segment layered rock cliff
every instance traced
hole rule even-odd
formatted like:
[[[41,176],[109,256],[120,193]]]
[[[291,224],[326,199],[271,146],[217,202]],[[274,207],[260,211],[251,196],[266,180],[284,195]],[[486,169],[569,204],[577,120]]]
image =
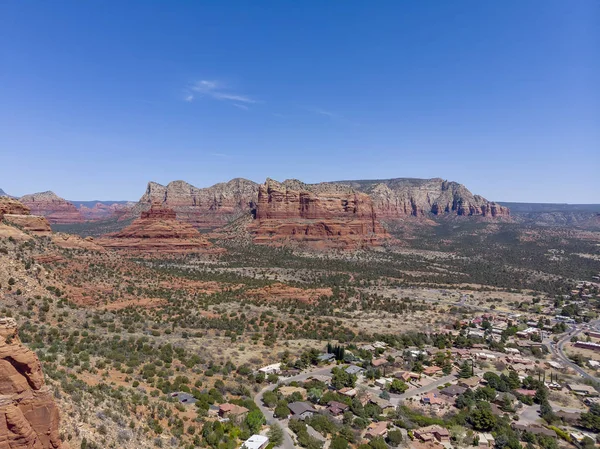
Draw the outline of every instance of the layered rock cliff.
[[[508,217],[510,213],[508,208],[487,200],[481,196],[472,194],[464,185],[454,182],[443,180],[439,178],[425,179],[398,178],[386,180],[360,181],[342,181],[337,184],[346,185],[371,195],[376,213],[381,219],[390,220],[411,216],[421,217],[432,214],[437,216],[448,215],[471,216],[478,216],[494,218]]]
[[[220,183],[207,188],[197,188],[183,181],[173,181],[166,186],[153,182],[148,183],[146,191],[140,199],[138,207],[133,210],[134,214],[139,215],[140,211],[149,208],[151,204],[158,203],[167,208],[174,209],[179,219],[200,228],[207,229],[221,226],[253,209],[257,200],[258,192],[258,184],[245,179],[237,178],[225,183]]]
[[[141,212],[141,216],[121,231],[107,235],[95,242],[106,248],[142,252],[166,252],[170,253],[203,251],[211,248],[212,244],[190,224],[178,220],[175,211],[154,203],[148,211]]]
[[[308,185],[296,180],[289,180],[282,183],[269,179],[259,187],[256,211],[256,219],[250,227],[255,236],[255,243],[279,244],[288,241],[296,241],[310,244],[314,246],[346,248],[350,247],[379,245],[388,235],[377,219],[370,196],[346,186],[321,184]]]
[[[31,214],[29,208],[20,202],[14,199],[7,196],[0,196],[0,221],[5,214],[27,215]]]
[[[39,216],[31,215],[28,207],[15,199],[4,196],[5,197],[0,197],[0,222],[18,227],[35,235],[47,235],[51,234],[51,228],[46,218]]]
[[[33,215],[40,215],[45,217],[52,224],[66,224],[83,222],[84,219],[75,205],[60,197],[50,191],[22,196],[19,200],[28,207]]]
[[[58,432],[59,426],[59,413],[52,396],[51,392],[45,383],[40,362],[35,354],[21,343],[18,336],[16,321],[11,318],[0,318],[0,449],[56,449],[62,447]]]

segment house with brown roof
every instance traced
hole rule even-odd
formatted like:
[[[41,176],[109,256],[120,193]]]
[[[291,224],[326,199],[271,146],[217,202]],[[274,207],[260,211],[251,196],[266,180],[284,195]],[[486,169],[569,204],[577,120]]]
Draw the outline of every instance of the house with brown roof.
[[[334,416],[338,416],[342,414],[349,409],[349,405],[336,401],[331,401],[328,403],[327,410]]]
[[[422,403],[427,405],[436,406],[448,404],[448,403],[439,393],[435,391],[432,391],[427,393],[422,396],[421,401]]]
[[[441,367],[437,366],[433,365],[435,366],[430,366],[426,367],[423,371],[423,374],[430,376],[433,376],[442,373],[443,371]]]
[[[394,374],[394,378],[395,377],[406,382],[413,380],[419,379],[421,376],[417,373],[405,371],[401,371]]]
[[[368,426],[364,436],[369,439],[379,437],[386,438],[388,431],[387,425],[388,427],[388,422],[384,421],[378,422],[373,422]]]
[[[463,393],[468,389],[466,388],[461,386],[455,385],[451,385],[440,390],[440,393],[449,397],[456,397]]]
[[[515,392],[515,393],[523,396],[534,397],[536,394],[536,390],[532,390],[520,388],[513,391]]]
[[[370,402],[378,406],[382,409],[382,414],[386,414],[391,411],[395,411],[395,408],[390,401],[376,396],[372,396],[370,400]]]
[[[373,367],[381,367],[386,365],[389,363],[387,359],[382,357],[383,358],[373,359],[371,363]]]
[[[437,425],[432,425],[419,429],[418,429],[413,432],[415,437],[424,442],[436,440],[441,443],[450,442],[450,435],[447,429]]]
[[[357,395],[358,391],[354,388],[349,387],[345,387],[339,390],[338,389],[338,393],[349,397],[353,397]]]
[[[240,422],[244,419],[249,411],[248,409],[242,406],[235,404],[226,403],[220,405],[218,413],[219,417],[226,419],[230,419],[231,421]]]
[[[466,379],[461,379],[458,381],[458,385],[465,388],[473,389],[477,387],[480,383],[481,379],[478,377],[474,376]]]

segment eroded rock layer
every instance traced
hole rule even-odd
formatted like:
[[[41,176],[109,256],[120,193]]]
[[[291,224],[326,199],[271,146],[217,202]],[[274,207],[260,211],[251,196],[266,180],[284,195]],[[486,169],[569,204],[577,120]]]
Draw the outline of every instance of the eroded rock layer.
[[[132,213],[139,215],[140,211],[147,209],[154,203],[158,203],[167,208],[174,210],[179,220],[184,221],[202,229],[209,229],[224,225],[253,209],[257,200],[258,190],[258,184],[245,179],[237,178],[225,183],[217,184],[207,188],[197,188],[183,181],[174,181],[165,186],[152,182],[148,183],[146,191],[139,201],[138,207],[134,208]]]
[[[63,224],[84,222],[84,219],[75,205],[60,197],[50,191],[22,196],[19,201],[29,208],[32,214],[44,216],[52,224]]]
[[[296,241],[310,244],[311,246],[348,248],[353,247],[379,245],[389,236],[377,219],[370,197],[345,186],[329,185],[307,185],[295,180],[281,183],[268,179],[259,189],[255,220],[250,227],[255,236],[255,243],[279,244],[289,241]]]
[[[210,249],[212,244],[190,224],[177,220],[176,214],[173,210],[154,204],[150,210],[142,212],[141,216],[121,231],[109,235],[94,242],[104,247],[122,250],[153,252],[168,252],[173,253],[202,251]]]
[[[45,384],[40,362],[34,352],[25,347],[18,338],[17,327],[15,320],[11,318],[0,318],[0,449],[56,449],[62,447],[58,432],[59,424],[59,413],[49,389]]]
[[[51,235],[51,228],[46,218],[34,215],[30,215],[30,209],[19,201],[15,199],[7,197],[0,197],[0,222],[3,222],[14,227],[18,227],[24,231],[29,232],[35,235]]]
[[[360,181],[341,181],[340,183],[364,192],[371,196],[376,213],[380,219],[396,219],[411,216],[444,215],[477,216],[494,218],[507,217],[511,214],[508,208],[487,200],[481,196],[472,194],[464,185],[438,178],[426,179],[397,178],[388,180]]]

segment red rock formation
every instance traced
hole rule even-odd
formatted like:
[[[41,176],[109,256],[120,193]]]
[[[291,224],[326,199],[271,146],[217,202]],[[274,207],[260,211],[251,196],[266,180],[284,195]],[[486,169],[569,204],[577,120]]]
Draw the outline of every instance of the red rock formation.
[[[0,318],[0,449],[56,449],[62,447],[58,432],[59,424],[59,413],[49,389],[45,384],[40,362],[34,352],[26,348],[18,338],[16,321],[11,318]]]
[[[30,215],[21,215],[5,214],[3,218],[4,222],[11,225],[15,225],[26,231],[28,231],[35,235],[50,235],[52,232],[50,225],[45,217]]]
[[[27,215],[31,214],[29,208],[20,202],[15,199],[5,196],[0,196],[0,221],[5,214]]]
[[[255,221],[250,225],[250,229],[255,235],[255,243],[280,244],[290,240],[306,243],[312,246],[350,248],[361,246],[378,246],[388,235],[377,219],[369,196],[344,186],[326,185],[306,185],[294,180],[281,183],[269,179],[259,189]]]
[[[35,235],[51,235],[51,227],[47,220],[43,217],[31,215],[29,208],[18,201],[14,199],[6,197],[0,197],[0,221],[10,225],[16,226]]]
[[[58,196],[52,192],[51,191],[26,195],[20,198],[20,201],[28,207],[34,215],[40,215],[46,217],[51,224],[66,224],[83,222],[84,219],[77,208],[73,204]]]
[[[142,211],[149,208],[151,204],[158,203],[175,211],[179,220],[184,221],[202,229],[210,229],[224,225],[240,216],[248,213],[254,206],[257,199],[258,185],[245,179],[238,178],[225,183],[217,184],[207,188],[197,188],[183,181],[174,181],[165,186],[152,182],[148,183],[147,190],[141,198],[137,207],[132,210],[133,217]]]
[[[193,227],[189,224],[177,220],[174,211],[155,204],[149,211],[143,212],[141,217],[135,220],[131,225],[116,233],[110,234],[103,238],[95,241],[98,245],[108,248],[141,252],[164,252],[171,253],[204,251],[210,249],[212,244]]]

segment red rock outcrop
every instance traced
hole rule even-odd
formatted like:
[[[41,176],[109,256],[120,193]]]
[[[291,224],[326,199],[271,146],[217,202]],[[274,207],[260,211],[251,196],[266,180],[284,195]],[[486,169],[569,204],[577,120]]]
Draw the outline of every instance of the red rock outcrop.
[[[50,191],[22,196],[19,200],[30,209],[32,214],[44,216],[52,224],[64,224],[84,222],[84,219],[75,205],[60,197]]]
[[[11,198],[7,196],[0,196],[0,221],[5,214],[27,215],[31,214],[29,208],[20,202],[15,199]]]
[[[11,318],[0,318],[0,449],[56,449],[62,447],[58,432],[59,424],[59,413],[49,389],[45,384],[40,362],[34,352],[25,347],[18,338],[17,327],[15,320]]]
[[[165,207],[175,211],[179,220],[184,221],[202,229],[212,229],[226,224],[253,209],[257,200],[258,190],[258,184],[245,179],[237,178],[225,183],[220,183],[207,188],[197,188],[183,181],[173,181],[166,186],[153,182],[148,183],[146,191],[140,200],[138,206],[132,210],[133,217],[139,215],[140,211],[149,208],[151,204],[158,203]]]
[[[105,248],[97,244],[94,238],[90,237],[83,237],[76,235],[67,234],[63,233],[57,233],[52,235],[52,239],[53,243],[62,248],[69,249],[79,249],[91,251],[101,252],[105,252]]]
[[[30,215],[24,215],[4,214],[3,220],[5,223],[19,227],[26,231],[28,231],[35,235],[50,235],[52,232],[50,225],[45,217]]]
[[[176,214],[173,210],[154,204],[149,211],[142,212],[141,217],[135,220],[127,227],[116,233],[110,234],[94,242],[106,248],[141,252],[161,252],[172,253],[205,251],[213,247],[211,243],[191,225],[177,220]]]
[[[370,196],[357,192],[346,186],[320,184],[316,185],[307,185],[295,180],[287,181],[281,183],[268,179],[259,189],[255,221],[250,225],[250,229],[255,235],[254,242],[265,244],[281,244],[291,241],[301,242],[317,247],[329,247],[352,248],[363,246],[378,246],[389,236],[377,219]]]
[[[51,227],[47,220],[43,217],[31,215],[29,208],[17,200],[7,197],[0,197],[0,221],[10,225],[18,227],[35,235],[51,235]]]

